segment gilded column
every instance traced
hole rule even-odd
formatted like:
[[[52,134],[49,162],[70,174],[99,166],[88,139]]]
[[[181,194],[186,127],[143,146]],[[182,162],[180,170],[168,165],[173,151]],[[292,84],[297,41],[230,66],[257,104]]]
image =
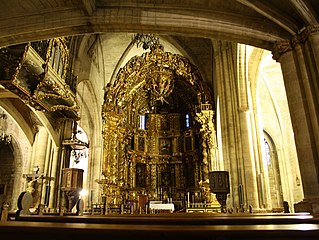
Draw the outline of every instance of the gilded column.
[[[216,140],[216,133],[214,125],[214,111],[209,109],[211,109],[211,105],[209,104],[202,104],[201,107],[202,108],[201,112],[197,113],[197,121],[202,124],[201,125],[201,130],[200,128],[202,139],[203,156],[204,170],[204,180],[208,179],[208,172],[212,171],[221,170],[223,169],[222,164],[218,161],[216,153],[216,147],[217,149]]]

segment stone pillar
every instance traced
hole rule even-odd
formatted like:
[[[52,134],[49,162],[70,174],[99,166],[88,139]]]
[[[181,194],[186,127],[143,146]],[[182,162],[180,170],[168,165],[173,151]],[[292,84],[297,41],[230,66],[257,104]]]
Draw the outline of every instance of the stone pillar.
[[[239,44],[237,52],[237,78],[234,84],[235,88],[236,87],[238,103],[238,108],[239,134],[240,141],[241,145],[242,163],[244,167],[244,179],[247,202],[245,202],[246,206],[244,207],[252,206],[255,210],[261,207],[259,203],[257,179],[257,173],[259,172],[258,165],[256,161],[259,157],[255,155],[254,148],[255,144],[253,136],[253,132],[255,131],[254,126],[255,126],[252,121],[252,111],[251,94],[250,85],[247,76],[246,61],[246,46]]]
[[[263,155],[260,154],[264,146],[260,144],[261,133],[257,127],[257,125],[254,113],[257,109],[254,109],[253,95],[252,91],[256,91],[251,89],[251,79],[249,79],[250,71],[251,70],[248,66],[247,46],[239,43],[238,47],[237,70],[238,74],[237,79],[239,113],[240,129],[241,134],[240,134],[243,152],[245,168],[246,169],[252,172],[246,177],[251,179],[245,181],[254,183],[250,186],[246,186],[247,194],[252,195],[248,197],[256,202],[250,202],[249,205],[253,204],[255,208],[254,210],[263,209],[271,209],[271,199],[269,186],[267,166],[264,165]]]
[[[31,161],[32,163],[30,166],[29,173],[33,173],[35,175],[30,178],[26,178],[28,189],[32,194],[33,199],[32,206],[36,208],[40,204],[42,203],[43,187],[45,171],[45,165],[47,158],[48,139],[49,135],[45,127],[39,126],[35,141],[32,148],[32,157]]]
[[[51,189],[50,190],[49,201],[49,205],[48,207],[52,209],[52,208],[56,208],[58,205],[58,194],[59,188],[58,190],[59,185],[59,181],[57,181],[56,177],[58,176],[57,171],[58,173],[58,163],[60,160],[60,156],[59,152],[61,151],[59,147],[54,147],[54,149],[52,163],[51,169],[52,169],[51,175],[48,177],[52,177],[54,178],[50,185]]]
[[[36,144],[32,147],[36,149],[35,155],[34,153],[32,161],[33,163],[33,165],[30,170],[32,171],[34,166],[38,166],[39,168],[39,173],[43,173],[45,169],[45,163],[47,151],[48,143],[48,133],[45,127],[39,127],[39,130],[37,134],[38,135],[37,138]]]
[[[94,142],[90,142],[90,153],[88,161],[87,183],[84,182],[84,187],[91,190],[87,198],[87,202],[86,206],[87,208],[92,207],[91,203],[97,203],[99,198],[99,186],[96,181],[96,178],[99,178],[101,173],[101,169],[103,156],[103,148],[99,145],[95,145]]]
[[[319,89],[318,85],[319,67],[319,35],[318,26],[310,26],[300,34],[293,39],[282,42],[276,43],[274,47],[273,54],[274,58],[281,63],[288,101],[296,145],[298,158],[305,197],[303,201],[295,205],[295,212],[306,211],[313,213],[319,213],[319,177],[318,179],[319,163],[318,159],[319,153]]]
[[[62,169],[68,167],[69,167],[70,155],[70,149],[62,145],[63,140],[67,139],[71,139],[72,133],[73,120],[64,118],[59,120],[59,130],[58,128],[60,142],[56,143],[58,145],[54,149],[52,164],[52,172],[50,177],[54,178],[51,183],[51,187],[49,201],[49,207],[57,210],[61,205],[63,200],[63,196],[60,190],[60,186],[62,175]]]
[[[251,205],[255,209],[260,208],[259,202],[257,182],[257,171],[256,167],[253,142],[252,135],[252,130],[251,128],[252,124],[250,120],[251,110],[240,110],[239,114],[240,128],[241,145],[242,151],[242,164],[244,168],[244,180],[247,200],[246,204],[246,208]]]
[[[49,176],[50,171],[49,167],[51,163],[52,154],[52,141],[48,134],[48,142],[47,146],[46,155],[45,164],[43,174],[44,172],[44,179],[42,187],[42,193],[41,202],[42,204],[45,203],[46,197],[47,186],[48,186],[50,181],[51,181],[48,176]]]
[[[216,84],[216,100],[219,104],[220,112],[220,120],[222,144],[218,147],[221,148],[223,153],[222,157],[225,170],[229,171],[230,181],[230,192],[232,201],[231,205],[235,207],[240,207],[239,187],[242,183],[242,180],[238,162],[238,158],[236,152],[237,150],[235,130],[235,114],[233,114],[232,99],[233,97],[231,92],[236,91],[231,88],[231,84],[229,82],[230,78],[232,77],[229,70],[234,71],[234,67],[231,60],[235,57],[233,48],[235,48],[234,44],[217,41],[213,42],[214,46],[214,77]]]
[[[221,114],[222,138],[225,170],[230,171],[231,197],[233,200],[234,207],[251,206],[255,209],[259,207],[256,170],[253,147],[253,141],[251,129],[250,114],[247,96],[249,94],[247,84],[246,78],[240,78],[238,68],[239,67],[236,63],[237,55],[237,48],[234,44],[223,42],[219,42],[214,46],[215,54],[215,77],[217,84],[217,92],[220,103]]]

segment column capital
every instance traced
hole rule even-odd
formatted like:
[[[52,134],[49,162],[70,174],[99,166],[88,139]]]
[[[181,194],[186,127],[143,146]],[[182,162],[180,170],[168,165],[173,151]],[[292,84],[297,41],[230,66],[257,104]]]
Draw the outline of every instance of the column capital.
[[[317,34],[319,34],[319,25],[309,25],[301,31],[296,35],[293,37],[292,42],[293,47],[297,45],[298,44],[302,44],[306,42],[308,40],[310,36]]]
[[[315,25],[310,25],[306,28],[310,35],[315,34],[319,34],[319,24]]]
[[[286,41],[275,42],[275,43],[273,47],[273,52],[272,50],[273,58],[274,60],[279,61],[280,56],[285,53],[290,51],[293,50],[293,47],[290,40],[284,40]]]
[[[291,38],[293,39],[276,42],[275,41],[273,48],[273,52],[272,50],[274,60],[278,61],[281,55],[287,52],[293,50],[297,45],[304,44],[307,40],[308,42],[309,37],[316,34],[319,34],[319,24],[315,25],[310,25],[306,27],[299,31],[300,32]]]

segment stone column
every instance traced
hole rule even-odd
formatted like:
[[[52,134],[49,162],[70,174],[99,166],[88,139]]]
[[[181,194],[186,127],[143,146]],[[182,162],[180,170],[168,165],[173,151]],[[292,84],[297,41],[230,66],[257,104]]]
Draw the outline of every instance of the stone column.
[[[250,117],[250,113],[248,108],[248,104],[246,96],[248,95],[246,83],[246,79],[239,78],[238,65],[236,64],[237,54],[237,46],[233,44],[224,42],[218,42],[214,45],[215,55],[214,61],[215,67],[215,77],[217,84],[217,94],[220,104],[220,115],[222,131],[223,156],[225,169],[230,172],[231,195],[234,207],[243,207],[238,204],[246,205],[247,209],[250,204],[254,208],[259,208],[256,172],[256,168],[254,159]]]
[[[42,188],[42,193],[41,202],[42,204],[45,203],[47,187],[48,187],[50,181],[51,181],[49,177],[50,170],[49,167],[51,163],[52,154],[52,140],[51,140],[49,135],[47,136],[48,140],[46,152],[46,156],[44,169],[43,174],[44,172],[43,178],[44,176]]]
[[[306,211],[313,213],[319,213],[319,177],[318,179],[319,163],[318,159],[319,153],[319,89],[318,85],[319,67],[319,37],[318,26],[310,26],[300,34],[293,39],[282,42],[276,43],[274,47],[273,54],[274,58],[281,63],[282,70],[285,84],[290,112],[294,133],[304,193],[305,197],[303,201],[295,205],[295,212]]]
[[[31,177],[26,177],[27,181],[28,190],[32,193],[33,200],[32,207],[38,207],[38,205],[42,203],[41,200],[42,200],[44,180],[43,178],[45,174],[45,165],[47,158],[48,138],[49,136],[47,131],[44,127],[40,126],[36,135],[36,139],[32,147],[32,153],[31,164],[29,168],[29,173],[26,175],[34,175]]]
[[[250,200],[246,203],[256,208],[269,208],[270,196],[268,185],[266,180],[267,176],[267,172],[258,160],[262,157],[258,155],[258,151],[254,151],[260,147],[255,137],[257,129],[253,116],[253,107],[251,93],[250,83],[248,78],[247,69],[246,45],[238,44],[237,73],[237,80],[235,84],[238,95],[238,113],[240,128],[240,134],[243,163],[245,167],[245,182],[251,184],[246,184],[247,198]],[[261,199],[263,195],[265,199]]]
[[[59,119],[59,126],[60,126],[58,130],[59,134],[60,142],[57,143],[57,147],[54,148],[54,153],[52,167],[52,172],[51,177],[55,178],[51,183],[50,200],[49,207],[55,208],[59,208],[63,206],[64,197],[60,189],[63,168],[69,167],[70,157],[70,153],[71,151],[69,147],[62,145],[64,139],[71,139],[72,135],[73,126],[74,123],[72,119],[64,119]]]
[[[218,147],[222,149],[223,155],[221,156],[223,160],[225,169],[227,171],[229,171],[230,180],[231,196],[232,199],[231,204],[235,207],[239,207],[240,201],[239,190],[239,186],[242,185],[242,180],[239,166],[238,162],[238,158],[236,154],[237,149],[235,132],[235,114],[233,114],[232,100],[233,96],[231,94],[233,91],[230,84],[228,82],[231,77],[229,73],[229,68],[233,69],[232,60],[235,56],[233,54],[233,49],[235,46],[229,43],[222,42],[217,40],[214,44],[214,77],[216,84],[216,97],[220,106],[220,118],[222,145]],[[230,52],[230,56],[227,56],[227,51]],[[230,57],[229,61],[226,60]]]
[[[51,175],[48,176],[54,178],[50,185],[51,189],[50,190],[49,201],[49,205],[48,207],[52,209],[52,208],[56,208],[58,205],[58,199],[59,185],[59,181],[57,180],[58,172],[58,162],[60,162],[60,154],[61,148],[57,147],[53,147],[54,150],[53,153],[51,170]]]
[[[94,141],[90,141],[90,153],[88,161],[87,181],[86,185],[84,182],[84,187],[85,187],[89,190],[90,188],[90,193],[88,193],[86,207],[88,208],[92,207],[91,203],[98,203],[99,197],[99,186],[97,183],[98,180],[101,176],[102,163],[103,155],[103,150],[102,143],[98,145],[95,145]]]
[[[47,130],[43,127],[39,127],[39,130],[37,134],[38,135],[37,138],[36,144],[32,147],[36,149],[35,155],[34,153],[33,158],[33,166],[31,166],[32,169],[34,166],[38,166],[39,168],[39,173],[44,173],[45,163],[47,151],[48,143],[48,134]],[[33,170],[31,169],[30,169],[31,171]]]

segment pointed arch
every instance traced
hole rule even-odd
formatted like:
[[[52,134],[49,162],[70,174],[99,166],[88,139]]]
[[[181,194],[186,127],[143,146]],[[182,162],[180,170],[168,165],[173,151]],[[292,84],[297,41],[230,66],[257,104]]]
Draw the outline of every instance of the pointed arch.
[[[272,208],[282,208],[283,206],[283,192],[281,179],[281,175],[279,163],[279,159],[277,153],[277,149],[275,144],[271,136],[265,131],[264,132],[264,148],[265,156],[264,161],[266,161],[263,166],[267,166],[268,176],[268,180],[270,188],[271,202]]]

